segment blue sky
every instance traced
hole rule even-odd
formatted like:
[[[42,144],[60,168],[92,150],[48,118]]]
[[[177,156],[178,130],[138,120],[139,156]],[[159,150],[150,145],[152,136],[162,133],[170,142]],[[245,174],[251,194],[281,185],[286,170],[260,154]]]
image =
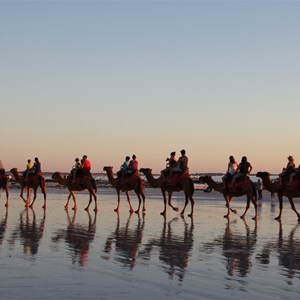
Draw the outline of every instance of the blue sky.
[[[16,167],[25,168],[27,158],[39,157],[45,171],[65,171],[71,167],[75,157],[87,154],[93,164],[93,172],[100,172],[105,165],[113,165],[116,172],[126,155],[136,154],[141,167],[149,167],[157,171],[164,168],[165,159],[172,150],[178,153],[182,148],[186,149],[192,172],[225,172],[229,155],[234,155],[238,161],[245,154],[256,171],[265,170],[278,173],[287,164],[287,155],[294,155],[297,165],[300,161],[300,150],[298,116],[299,109],[300,47],[299,31],[300,25],[300,1],[0,1],[0,35],[1,39],[0,58],[0,83],[3,123],[6,129],[2,133],[1,158],[7,168]]]

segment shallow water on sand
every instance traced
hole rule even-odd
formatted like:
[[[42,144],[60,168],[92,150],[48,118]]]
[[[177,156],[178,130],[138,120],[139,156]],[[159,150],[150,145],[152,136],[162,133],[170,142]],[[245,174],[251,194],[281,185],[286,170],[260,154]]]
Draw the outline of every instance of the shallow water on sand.
[[[264,193],[264,199],[259,209],[259,218],[256,224],[251,218],[254,214],[252,205],[244,221],[237,215],[232,215],[229,222],[222,217],[226,212],[223,199],[219,193],[195,192],[195,210],[193,219],[187,217],[183,218],[177,213],[168,208],[166,217],[160,216],[163,206],[160,190],[154,189],[146,189],[146,214],[129,214],[126,199],[122,196],[120,214],[113,211],[116,206],[116,195],[113,189],[103,189],[98,192],[99,211],[95,215],[92,203],[89,214],[84,209],[88,200],[88,194],[82,193],[77,195],[78,209],[76,213],[70,207],[67,213],[63,208],[67,197],[66,190],[51,189],[48,193],[46,213],[42,208],[42,198],[39,193],[34,209],[25,210],[17,189],[11,189],[10,194],[10,205],[7,211],[4,206],[4,194],[0,199],[0,291],[1,299],[136,299],[140,297],[146,299],[295,299],[300,297],[300,230],[295,213],[290,208],[286,198],[281,224],[273,219],[278,213],[278,203],[272,203],[268,193]],[[232,206],[242,215],[245,205],[245,198],[233,199]],[[172,203],[182,209],[184,197],[182,193],[176,193]],[[133,206],[137,207],[137,198],[132,193],[131,197]],[[191,212],[188,205],[186,213]]]

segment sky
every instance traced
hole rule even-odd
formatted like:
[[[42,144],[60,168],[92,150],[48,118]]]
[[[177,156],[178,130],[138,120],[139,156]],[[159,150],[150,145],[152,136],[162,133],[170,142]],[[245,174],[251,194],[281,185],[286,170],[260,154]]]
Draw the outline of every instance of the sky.
[[[226,172],[229,155],[233,155],[239,163],[244,154],[253,167],[252,174],[262,170],[278,174],[287,163],[287,156],[293,155],[297,166],[300,162],[299,116],[300,110],[299,94],[300,90],[300,1],[87,1],[0,1],[0,97],[2,122],[0,157],[7,170],[16,167],[20,170],[24,170],[28,158],[38,157],[42,164],[42,171],[70,171],[76,157],[87,155],[92,164],[92,172],[102,172],[104,166],[113,166],[116,173],[126,156],[136,154],[140,167],[150,168],[157,173],[165,167],[166,159],[173,150],[179,158],[181,149],[186,149],[191,173]]]

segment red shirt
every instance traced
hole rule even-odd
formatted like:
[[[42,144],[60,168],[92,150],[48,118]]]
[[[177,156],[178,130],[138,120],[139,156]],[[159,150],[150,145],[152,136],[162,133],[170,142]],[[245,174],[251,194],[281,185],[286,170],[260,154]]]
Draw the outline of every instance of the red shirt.
[[[83,172],[90,171],[91,169],[91,164],[89,160],[85,159],[84,161],[83,159],[82,166]]]

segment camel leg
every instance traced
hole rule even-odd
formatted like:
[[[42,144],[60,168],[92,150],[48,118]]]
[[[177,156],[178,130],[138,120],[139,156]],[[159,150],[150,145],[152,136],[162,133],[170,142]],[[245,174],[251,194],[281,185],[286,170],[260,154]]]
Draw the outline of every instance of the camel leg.
[[[42,207],[44,210],[46,207],[46,191],[45,186],[41,186],[42,192],[44,196],[44,203]]]
[[[223,218],[227,218],[227,220],[230,216],[230,209],[231,211],[230,206],[230,202],[231,198],[229,196],[225,195],[223,195],[225,199],[226,203],[227,210],[227,214],[223,216],[225,217]]]
[[[252,197],[251,200],[254,206],[255,210],[255,216],[251,219],[256,220],[257,220],[258,215],[258,211],[256,210],[258,210],[257,199],[254,197]]]
[[[250,197],[247,197],[247,202],[246,207],[244,212],[240,218],[243,219],[244,219],[245,216],[250,206],[250,200],[251,202]]]
[[[274,219],[277,220],[281,220],[282,211],[283,207],[283,200],[282,195],[279,196],[278,194],[279,204],[279,215]]]
[[[142,208],[143,214],[146,210],[145,203],[145,196],[143,192],[140,193],[140,194],[142,198],[143,202],[143,210]]]
[[[21,186],[20,196],[24,202],[25,204],[27,201],[28,200],[24,198],[23,194],[24,190],[24,186]]]
[[[64,207],[66,211],[68,208],[70,199],[72,195],[70,191],[68,198],[67,197],[67,202]]]
[[[97,199],[96,193],[94,191],[92,195],[93,196],[95,203],[94,212],[98,212]]]
[[[188,196],[189,195],[185,194],[185,203],[183,209],[180,214],[183,215],[184,215],[185,209],[188,203]]]
[[[134,212],[134,210],[131,204],[129,193],[129,191],[127,190],[125,191],[128,203],[130,208],[129,212],[132,213]]]
[[[89,196],[89,202],[86,208],[85,209],[87,212],[89,209],[89,207],[92,201],[92,194],[90,191]]]
[[[288,197],[292,210],[297,214],[298,220],[299,222],[300,220],[300,216],[296,209],[296,208],[294,204],[293,198],[292,197]]]
[[[142,200],[140,195],[138,191],[135,191],[135,192],[137,196],[139,201],[138,208],[135,212],[135,213],[139,213]]]
[[[187,216],[190,217],[192,218],[193,217],[194,205],[194,201],[192,196],[189,197],[191,204],[191,213]]]
[[[179,208],[178,207],[174,207],[172,204],[171,199],[172,201],[172,195],[173,193],[172,192],[168,192],[168,205],[171,206],[172,209],[177,212],[179,211]]]
[[[34,197],[32,202],[29,207],[32,208],[37,196],[37,188],[35,188],[34,191]]]
[[[165,217],[166,213],[166,204],[167,206],[166,192],[165,190],[162,190],[162,192],[164,203],[164,211],[160,213],[162,214],[160,215],[164,215]]]
[[[118,208],[114,209],[114,211],[119,212],[120,202],[120,190],[117,190],[117,198],[118,196],[117,203],[117,207]]]

